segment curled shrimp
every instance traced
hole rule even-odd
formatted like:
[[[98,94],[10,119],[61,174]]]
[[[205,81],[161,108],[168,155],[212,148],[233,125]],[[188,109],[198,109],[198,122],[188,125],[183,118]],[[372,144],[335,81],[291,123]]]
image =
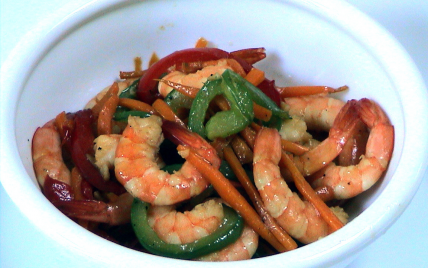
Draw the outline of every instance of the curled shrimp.
[[[278,164],[281,158],[281,139],[277,129],[262,128],[257,135],[254,148],[254,159],[253,168],[255,184],[258,189],[264,204],[271,215],[277,220],[279,225],[293,237],[306,244],[313,242],[329,234],[329,227],[326,221],[320,215],[313,205],[307,201],[302,201],[299,196],[291,191],[287,184],[281,176]],[[341,219],[344,223],[347,219]]]
[[[369,129],[369,135],[365,150],[365,155],[362,155],[359,164],[348,166],[336,166],[333,162],[324,170],[322,175],[312,183],[312,186],[317,188],[326,187],[333,190],[334,199],[347,199],[355,196],[368,189],[376,183],[386,169],[392,155],[394,139],[394,129],[383,110],[374,102],[368,99],[361,99],[357,104],[357,108],[359,116]]]
[[[346,143],[348,142],[354,133],[358,120],[358,115],[356,111],[356,101],[354,100],[349,101],[343,106],[335,104],[331,105],[329,103],[335,99],[325,98],[315,98],[311,97],[306,99],[323,103],[327,108],[319,107],[313,110],[313,105],[303,105],[304,109],[300,109],[300,116],[304,117],[309,127],[314,125],[319,129],[327,129],[329,132],[329,136],[315,147],[302,155],[294,157],[295,165],[304,176],[308,176],[321,169],[334,160],[341,152]],[[323,112],[329,109],[335,110],[332,112]]]
[[[153,115],[147,118],[129,117],[127,126],[123,133],[116,150],[115,167],[115,171],[116,177],[132,195],[146,202],[156,205],[168,205],[177,203],[190,198],[202,192],[208,185],[208,183],[197,170],[186,160],[181,169],[173,174],[160,170],[158,164],[158,153],[159,147],[164,138],[162,132],[162,121],[160,117]],[[220,161],[214,148],[201,137],[184,129],[175,129],[178,138],[183,140],[211,162],[214,166],[219,167]],[[186,152],[180,152],[184,158]]]
[[[343,101],[321,95],[313,96],[293,98],[284,98],[283,107],[292,116],[292,120],[284,121],[280,134],[283,138],[291,141],[307,143],[313,141],[312,136],[306,131],[308,129],[328,132],[333,126],[335,120],[341,109],[346,105]],[[365,124],[358,119],[353,133],[343,147],[339,155],[339,162],[347,165],[355,163],[364,152],[366,142],[368,134]]]
[[[33,166],[37,180],[42,187],[44,186],[46,177],[48,176],[53,179],[57,180],[70,186],[71,176],[70,171],[65,164],[63,160],[60,135],[54,125],[53,121],[50,121],[43,126],[38,128],[35,132],[32,142],[32,150]]]
[[[217,262],[224,261],[234,261],[250,259],[256,251],[258,246],[258,236],[256,232],[252,228],[247,225],[245,225],[241,235],[238,240],[222,249],[216,252],[200,257],[194,260],[203,261]]]
[[[236,60],[232,59],[220,59],[222,60],[209,61],[202,64],[202,69],[197,71],[194,73],[187,74],[179,71],[174,71],[166,75],[163,80],[169,81],[187,86],[196,88],[200,89],[207,80],[211,75],[217,74],[221,75],[226,69],[230,69],[244,76],[245,73],[242,67]],[[173,89],[173,88],[164,83],[159,83],[158,88],[159,93],[165,98]]]
[[[220,225],[224,216],[223,208],[221,202],[214,199],[211,199],[196,206],[190,211],[180,212],[176,211],[174,205],[156,206],[151,206],[148,212],[148,222],[150,226],[163,241],[170,244],[184,244],[193,242],[213,233]]]

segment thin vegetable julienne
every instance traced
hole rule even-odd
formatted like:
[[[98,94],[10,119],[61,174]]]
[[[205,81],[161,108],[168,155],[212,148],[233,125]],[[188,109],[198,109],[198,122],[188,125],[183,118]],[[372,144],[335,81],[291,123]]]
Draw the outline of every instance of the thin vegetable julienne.
[[[337,230],[344,226],[344,225],[332,211],[321,199],[312,188],[299,171],[291,159],[287,155],[285,152],[282,152],[281,161],[280,163],[286,167],[290,172],[297,188],[304,198],[308,201],[317,209],[321,216],[327,223],[331,228],[332,232]]]
[[[278,240],[287,250],[291,250],[297,248],[296,242],[278,225],[276,221],[269,213],[264,206],[263,202],[257,190],[253,184],[231,148],[229,146],[224,149],[224,156],[226,160],[237,177],[243,187],[250,198],[253,204],[264,221],[267,227]]]
[[[289,250],[281,244],[268,228],[264,224],[255,210],[228,180],[223,176],[219,170],[215,168],[203,158],[196,153],[191,149],[189,149],[189,153],[186,159],[211,183],[219,195],[234,209],[243,217],[247,224],[263,238],[271,244],[274,248],[280,252],[284,252]]]
[[[172,121],[177,123],[184,127],[186,127],[186,125],[184,123],[174,112],[163,100],[159,99],[157,99],[152,105],[155,110],[166,120]]]
[[[113,116],[116,110],[117,106],[119,102],[119,98],[117,94],[114,94],[109,97],[100,111],[97,121],[97,127],[98,135],[105,135],[112,134],[112,122]]]

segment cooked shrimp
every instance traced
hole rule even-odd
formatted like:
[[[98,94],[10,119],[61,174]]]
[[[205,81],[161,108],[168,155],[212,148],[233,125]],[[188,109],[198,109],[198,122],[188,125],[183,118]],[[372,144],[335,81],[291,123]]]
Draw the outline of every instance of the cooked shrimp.
[[[339,112],[345,104],[343,101],[336,99],[323,96],[311,96],[307,97],[283,98],[284,103],[283,108],[289,112],[290,116],[295,117],[301,118],[306,124],[308,129],[323,131],[329,131],[333,124],[335,119],[339,113]]]
[[[115,173],[118,180],[133,196],[155,205],[170,205],[190,198],[202,192],[209,184],[196,169],[187,160],[180,170],[173,174],[160,170],[157,163],[159,146],[163,142],[162,126],[162,121],[160,117],[154,115],[147,118],[129,117],[127,126],[123,133],[116,150],[115,167]],[[189,146],[195,149],[215,166],[219,167],[220,161],[214,148],[201,137],[186,130],[176,135],[184,137]],[[185,157],[185,151],[183,151],[181,156]]]
[[[281,176],[278,164],[281,157],[281,139],[277,129],[262,128],[257,135],[254,148],[254,159],[253,168],[255,184],[259,191],[265,206],[269,212],[289,234],[303,243],[311,243],[329,234],[329,226],[310,202],[300,200],[299,196],[291,191],[287,184]]]
[[[95,164],[99,169],[101,174],[106,181],[110,178],[110,174],[109,170],[113,168],[114,166],[115,154],[117,146],[122,135],[116,134],[111,134],[109,135],[101,135],[97,137],[94,141],[95,160]]]
[[[312,109],[306,108],[309,112],[301,112],[300,114],[308,124],[308,127],[313,126],[319,129],[329,129],[329,136],[318,145],[302,155],[294,157],[294,161],[298,169],[304,176],[308,176],[319,170],[335,159],[341,152],[344,146],[354,133],[358,120],[358,116],[355,109],[356,101],[354,100],[348,101],[341,109],[334,108],[341,105],[330,105],[329,102],[336,102],[331,99],[322,98],[321,103],[323,103],[335,110],[339,109],[337,116],[336,112],[326,113],[316,108],[317,113],[313,112]],[[313,99],[318,101],[319,98],[306,98],[309,99]],[[299,109],[302,111],[305,109]]]
[[[197,88],[202,88],[203,84],[207,81],[207,78],[213,75],[217,74],[221,75],[226,69],[230,69],[240,74],[245,75],[245,73],[241,66],[235,60],[231,59],[222,59],[215,61],[211,61],[204,63],[205,67],[199,70],[194,73],[186,74],[182,72],[178,71],[174,71],[166,75],[163,79],[166,80],[177,83],[187,86]],[[159,83],[158,88],[159,93],[164,97],[165,97],[174,89],[164,83]]]
[[[194,207],[191,211],[180,212],[176,211],[174,205],[156,206],[151,206],[148,212],[148,222],[150,226],[164,242],[171,244],[187,244],[195,241],[213,233],[220,225],[224,216],[223,207],[220,201],[215,199],[211,199]]]
[[[335,119],[345,104],[343,101],[327,97],[323,95],[295,98],[285,98],[282,104],[282,108],[288,111],[293,119],[284,121],[280,131],[280,134],[283,139],[306,144],[313,141],[312,136],[306,131],[309,129],[319,131],[328,131],[332,128]],[[339,161],[345,165],[353,164],[364,152],[364,146],[368,135],[365,124],[358,120],[356,124],[354,133],[350,137],[343,147],[339,155]]]
[[[33,166],[37,180],[43,188],[46,176],[64,183],[70,186],[71,176],[70,171],[65,164],[63,160],[60,135],[54,125],[53,120],[36,130],[32,142],[32,150]]]
[[[353,197],[370,188],[373,184],[377,182],[386,169],[392,155],[394,139],[394,129],[386,115],[380,107],[373,101],[366,99],[361,99],[357,104],[357,108],[360,118],[367,126],[370,132],[366,146],[366,153],[361,158],[360,162],[356,165],[349,166],[345,167],[336,165],[332,163],[326,168],[321,177],[313,182],[313,187],[322,187],[327,186],[333,189],[335,199],[345,199]]]
[[[226,247],[216,252],[200,257],[194,260],[203,261],[234,261],[250,259],[256,251],[258,246],[258,236],[256,232],[251,228],[247,225],[245,225],[242,233],[238,240]]]

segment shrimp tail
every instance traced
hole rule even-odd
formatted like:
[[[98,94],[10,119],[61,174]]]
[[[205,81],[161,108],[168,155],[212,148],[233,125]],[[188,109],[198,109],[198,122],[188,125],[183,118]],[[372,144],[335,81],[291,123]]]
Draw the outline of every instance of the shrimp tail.
[[[212,157],[212,155],[218,156],[215,149],[207,143],[208,144],[202,144],[206,141],[200,137],[197,133],[189,131],[189,130],[174,122],[165,120],[162,124],[162,130],[165,137],[170,140],[177,145],[183,145],[188,148],[191,147],[200,155],[206,159],[210,159],[212,165],[218,168],[220,165],[220,161],[218,157]],[[184,159],[186,154],[183,154]],[[198,143],[197,145],[194,143]]]

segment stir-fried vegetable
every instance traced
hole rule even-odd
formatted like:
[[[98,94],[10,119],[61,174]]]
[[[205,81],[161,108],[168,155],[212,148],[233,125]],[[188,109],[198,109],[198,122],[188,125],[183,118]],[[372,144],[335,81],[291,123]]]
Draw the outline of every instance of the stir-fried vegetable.
[[[325,108],[326,97],[311,119],[330,115],[333,122],[329,137],[313,149],[300,142],[290,141],[280,136],[280,126],[291,118],[284,107],[292,105],[291,97],[307,106],[307,100],[299,97],[314,94],[325,94],[347,90],[346,86],[335,89],[330,87],[276,87],[274,81],[266,79],[263,71],[252,66],[266,56],[263,48],[241,50],[233,52],[203,47],[206,43],[202,39],[196,48],[177,51],[149,65],[148,70],[142,70],[139,61],[134,72],[121,72],[128,86],[119,94],[121,83],[116,82],[96,97],[86,109],[70,114],[63,112],[36,132],[33,141],[33,162],[37,177],[45,195],[55,206],[82,226],[106,238],[126,246],[163,256],[182,259],[193,259],[238,245],[251,257],[254,253],[240,243],[245,243],[247,228],[254,234],[250,239],[253,245],[258,244],[258,235],[262,238],[261,243],[269,243],[272,254],[295,249],[298,245],[294,239],[306,244],[315,241],[342,227],[346,222],[346,213],[327,206],[320,190],[328,189],[328,199],[336,196],[335,190],[362,192],[357,187],[365,182],[350,183],[349,172],[341,188],[314,184],[328,176],[341,176],[344,172],[326,175],[346,142],[355,132],[357,121],[370,129],[380,127],[372,133],[385,133],[383,151],[380,158],[390,160],[393,144],[393,128],[379,106],[367,99],[348,101],[336,116]],[[220,226],[215,230],[193,223],[190,217],[173,227],[190,226],[199,233],[201,227],[208,233],[202,238],[187,239],[191,232],[186,232],[186,239],[193,242],[182,244],[170,244],[159,238],[170,235],[169,228],[162,223],[151,228],[152,217],[162,218],[155,206],[172,205],[178,207],[172,214],[190,210],[197,206],[205,211],[195,210],[200,215],[210,214]],[[213,207],[198,205],[213,197],[222,199]],[[295,183],[290,190],[284,180],[286,176]],[[331,177],[332,184],[344,179]],[[381,168],[375,174],[381,174],[387,167]],[[53,147],[45,151],[46,143]],[[369,168],[379,168],[380,164],[373,165]],[[369,160],[376,164],[375,156]]]

